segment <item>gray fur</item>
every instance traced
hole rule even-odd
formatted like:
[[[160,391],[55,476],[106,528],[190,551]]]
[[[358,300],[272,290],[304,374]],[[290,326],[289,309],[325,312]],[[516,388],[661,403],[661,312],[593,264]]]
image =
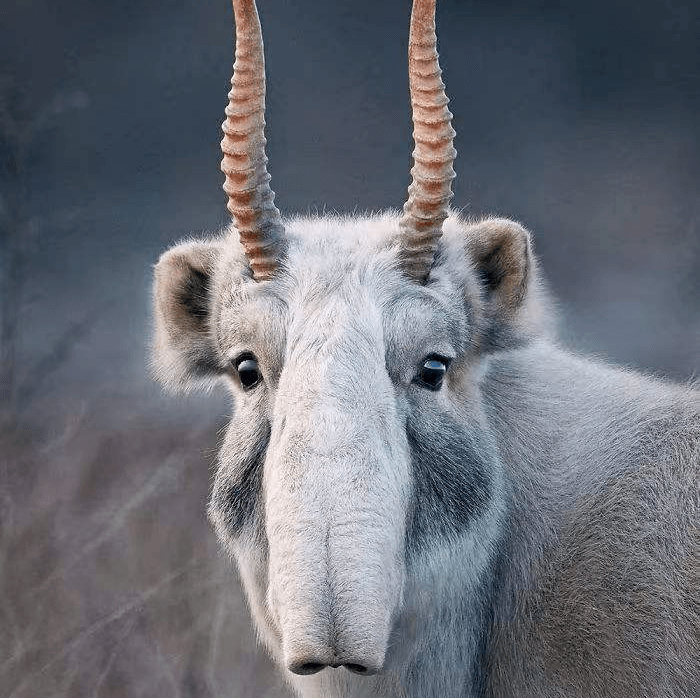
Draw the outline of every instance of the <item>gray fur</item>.
[[[234,412],[221,452],[208,511],[223,545],[236,560],[260,637],[302,697],[400,696],[409,698],[634,696],[697,697],[700,684],[700,487],[700,396],[697,391],[575,356],[561,349],[525,229],[501,218],[469,223],[452,214],[426,286],[406,279],[398,264],[398,213],[367,217],[295,219],[284,222],[290,241],[285,266],[271,281],[253,282],[234,230],[215,240],[183,243],[166,253],[156,267],[154,367],[159,378],[172,389],[226,382],[234,397]],[[432,353],[452,359],[443,388],[435,393],[412,382],[423,359]],[[257,356],[265,380],[249,392],[242,391],[230,362],[245,351]],[[286,669],[304,660],[333,664],[361,663],[378,673],[360,677],[340,667],[301,677]]]

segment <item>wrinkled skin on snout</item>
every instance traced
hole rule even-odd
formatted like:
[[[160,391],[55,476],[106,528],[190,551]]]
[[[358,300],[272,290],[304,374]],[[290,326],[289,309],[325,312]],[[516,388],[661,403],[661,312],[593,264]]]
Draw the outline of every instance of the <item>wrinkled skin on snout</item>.
[[[208,513],[220,539],[237,562],[259,633],[280,663],[295,675],[315,674],[326,667],[348,667],[295,680],[335,683],[364,680],[376,691],[400,681],[391,671],[421,671],[421,635],[431,630],[413,621],[438,613],[454,597],[463,624],[465,613],[480,613],[478,597],[469,602],[469,584],[477,588],[501,515],[501,469],[479,398],[479,376],[491,350],[526,341],[537,324],[537,292],[528,280],[532,275],[528,235],[519,225],[498,219],[470,225],[451,216],[431,275],[426,285],[410,282],[400,270],[397,215],[389,214],[367,219],[293,220],[286,225],[290,242],[284,268],[271,281],[253,282],[234,233],[217,240],[185,243],[164,254],[156,269],[156,371],[173,388],[224,381],[233,392],[235,409],[220,454]],[[456,583],[443,570],[452,555],[471,560],[470,576]],[[446,369],[442,380],[432,384],[441,363]],[[362,680],[350,673],[378,676]]]

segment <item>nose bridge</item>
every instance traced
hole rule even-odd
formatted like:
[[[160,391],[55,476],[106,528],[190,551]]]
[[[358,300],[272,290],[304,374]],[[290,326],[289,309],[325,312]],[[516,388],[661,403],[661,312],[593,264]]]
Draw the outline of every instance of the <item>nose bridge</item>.
[[[321,455],[342,447],[355,448],[359,451],[367,445],[367,437],[378,433],[387,422],[394,407],[391,403],[393,391],[385,365],[382,338],[366,328],[358,328],[349,323],[338,320],[330,331],[319,337],[318,332],[311,338],[304,337],[295,342],[286,359],[279,383],[273,413],[272,442],[286,441],[289,449]]]
[[[265,478],[270,524],[275,520],[274,511],[284,511],[284,528],[288,531],[294,529],[301,536],[307,535],[308,530],[325,530],[327,536],[342,538],[350,535],[357,526],[383,527],[388,519],[395,521],[391,508],[401,508],[408,495],[408,464],[402,444],[405,435],[400,428],[395,408],[389,402],[373,398],[371,392],[350,388],[344,393],[341,385],[326,382],[323,388],[336,388],[320,394],[317,386],[298,391],[293,401],[274,421],[266,459]]]
[[[355,288],[351,294],[345,294],[341,291],[319,302],[317,298],[301,305],[288,330],[286,355],[280,383],[281,393],[292,388],[297,395],[300,389],[312,395],[331,397],[350,408],[385,371],[384,331],[381,312],[360,288]],[[354,302],[347,299],[347,295],[351,296]]]
[[[399,449],[393,446],[389,431],[400,431],[389,379],[383,365],[383,356],[349,355],[348,336],[336,335],[333,352],[319,345],[312,362],[299,360],[286,365],[280,381],[265,469],[266,524],[269,547],[269,574],[268,603],[280,627],[285,661],[292,670],[304,673],[309,667],[342,664],[361,673],[376,670],[382,665],[393,614],[400,598],[403,581],[403,541],[409,477]],[[358,375],[358,359],[375,365]]]
[[[372,453],[374,437],[372,424],[380,421],[362,405],[324,395],[311,397],[308,401],[298,400],[305,403],[303,409],[295,409],[291,414],[287,412],[279,435],[275,434],[275,442],[279,444],[283,461],[276,461],[275,466],[282,468],[295,465],[304,466],[304,471],[297,474],[303,478],[305,472],[314,477],[330,475],[333,469],[339,468],[349,475],[351,471],[364,468],[381,457],[380,453]]]
[[[389,496],[388,503],[400,499],[398,492],[407,487],[408,478],[407,469],[405,431],[402,427],[389,376],[385,370],[373,367],[360,375],[346,359],[341,366],[322,366],[307,380],[299,365],[288,380],[280,381],[267,456],[266,477],[277,484],[277,491],[288,492],[297,497],[295,506],[301,512],[303,502],[312,510],[319,507],[327,523],[333,524],[359,507],[369,512],[373,502],[385,490],[397,490]]]

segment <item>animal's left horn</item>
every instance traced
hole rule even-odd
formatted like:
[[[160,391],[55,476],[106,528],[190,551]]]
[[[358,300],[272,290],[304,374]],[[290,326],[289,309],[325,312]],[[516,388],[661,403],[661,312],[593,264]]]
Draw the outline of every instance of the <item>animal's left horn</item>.
[[[433,264],[438,242],[442,234],[442,225],[448,214],[449,203],[452,197],[451,183],[455,175],[452,164],[457,153],[453,146],[454,131],[451,125],[452,115],[447,107],[449,101],[446,95],[436,50],[435,11],[436,0],[413,0],[409,41],[409,80],[414,130],[415,148],[413,152],[414,165],[411,171],[412,179],[400,224],[403,234],[403,248],[402,263],[407,275],[419,282],[425,282]]]
[[[284,230],[279,211],[274,203],[274,193],[271,189],[265,150],[264,121],[265,99],[265,73],[262,34],[256,6],[254,0],[233,0],[236,34],[235,62],[225,120],[222,126],[225,135],[221,143],[223,157],[221,168],[226,177],[223,187],[228,196],[227,207],[232,216],[255,279],[259,281],[271,278],[283,259],[285,247]]]

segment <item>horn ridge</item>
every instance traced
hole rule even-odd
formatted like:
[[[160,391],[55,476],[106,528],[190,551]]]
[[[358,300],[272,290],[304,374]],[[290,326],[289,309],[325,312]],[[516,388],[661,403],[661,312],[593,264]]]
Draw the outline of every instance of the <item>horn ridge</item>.
[[[275,195],[269,184],[271,177],[267,170],[268,160],[265,151],[264,120],[266,85],[262,34],[255,0],[232,0],[235,21],[236,37],[235,60],[225,119],[222,125],[224,136],[221,142],[223,157],[220,168],[226,177],[223,188],[228,197],[227,207],[232,217],[255,280],[259,281],[271,278],[279,267],[284,256],[285,248],[284,229],[279,211],[274,203]]]
[[[453,144],[455,132],[451,125],[452,115],[447,107],[449,100],[446,95],[439,62],[435,29],[435,0],[413,0],[409,40],[409,82],[414,130],[413,135],[415,146],[413,153],[412,181],[408,188],[408,196],[399,225],[402,232],[401,262],[404,269],[411,278],[422,283],[427,280],[442,232],[442,226],[449,213],[449,203],[452,197],[452,181],[455,176],[453,163],[456,153]]]

